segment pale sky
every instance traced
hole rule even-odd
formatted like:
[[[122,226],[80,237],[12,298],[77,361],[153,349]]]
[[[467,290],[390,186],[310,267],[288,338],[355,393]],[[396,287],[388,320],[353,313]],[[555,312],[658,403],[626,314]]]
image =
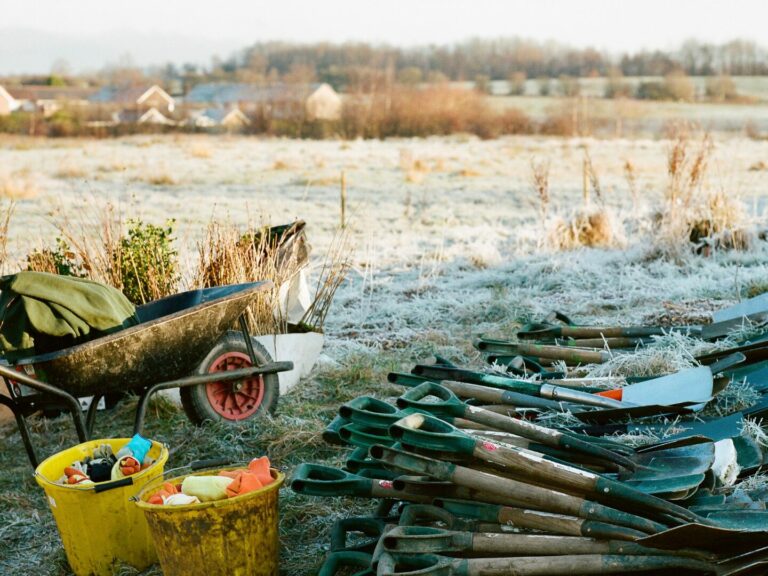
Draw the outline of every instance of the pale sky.
[[[95,69],[128,53],[139,66],[188,61],[207,64],[214,54],[224,57],[256,41],[283,40],[304,42],[358,40],[402,45],[449,43],[475,37],[517,36],[619,52],[650,48],[672,49],[688,38],[717,43],[740,37],[760,42],[766,37],[765,24],[768,19],[767,0],[469,0],[328,0],[316,1],[280,0],[265,2],[258,0],[131,0],[125,3],[112,0],[0,0],[0,73],[47,72],[53,62],[62,57],[76,70]]]

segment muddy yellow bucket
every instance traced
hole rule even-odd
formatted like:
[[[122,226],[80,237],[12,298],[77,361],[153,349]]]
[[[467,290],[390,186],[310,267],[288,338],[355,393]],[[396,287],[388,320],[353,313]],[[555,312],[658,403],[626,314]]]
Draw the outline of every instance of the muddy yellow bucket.
[[[167,506],[150,504],[146,501],[162,487],[163,479],[155,480],[144,487],[138,497],[136,505],[143,510],[150,527],[164,576],[274,576],[278,574],[279,555],[278,510],[279,489],[285,479],[285,475],[273,468],[270,472],[275,481],[265,487],[234,498],[181,506]],[[223,469],[197,472],[193,475],[215,475],[222,470],[235,470],[243,467],[228,467]],[[191,474],[164,480],[178,486]]]
[[[86,485],[63,485],[55,483],[63,474],[64,468],[91,455],[99,445],[108,444],[115,453],[131,440],[127,438],[117,439],[103,439],[86,442],[53,455],[42,462],[35,471],[35,479],[44,491],[58,528],[70,567],[77,576],[110,576],[113,572],[113,564],[118,560],[142,570],[157,562],[152,539],[144,516],[130,500],[151,480],[162,475],[169,451],[161,443],[153,442],[148,455],[156,460],[154,464],[141,472],[119,480]]]

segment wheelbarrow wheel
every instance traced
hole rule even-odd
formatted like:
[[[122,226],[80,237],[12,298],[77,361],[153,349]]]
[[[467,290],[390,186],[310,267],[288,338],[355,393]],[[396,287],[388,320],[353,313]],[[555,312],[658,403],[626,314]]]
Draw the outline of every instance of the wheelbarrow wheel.
[[[180,393],[182,404],[187,416],[192,422],[199,424],[207,420],[235,423],[275,411],[279,397],[279,383],[277,374],[265,374],[234,382],[216,382],[195,386],[181,388]],[[230,331],[216,344],[199,366],[197,372],[203,374],[227,370],[247,368],[253,366],[242,333]],[[269,363],[273,360],[266,349],[256,341],[252,341],[254,352],[260,366]]]

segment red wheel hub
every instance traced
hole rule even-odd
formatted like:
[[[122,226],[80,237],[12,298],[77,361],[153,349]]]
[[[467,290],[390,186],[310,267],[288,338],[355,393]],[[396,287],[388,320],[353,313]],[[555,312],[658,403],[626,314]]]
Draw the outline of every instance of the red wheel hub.
[[[260,374],[247,379],[233,382],[213,382],[206,385],[206,395],[214,411],[225,419],[235,421],[247,419],[257,411],[263,400],[265,388],[263,378]],[[218,357],[211,366],[209,373],[247,368],[253,366],[249,356],[240,352],[228,352]]]

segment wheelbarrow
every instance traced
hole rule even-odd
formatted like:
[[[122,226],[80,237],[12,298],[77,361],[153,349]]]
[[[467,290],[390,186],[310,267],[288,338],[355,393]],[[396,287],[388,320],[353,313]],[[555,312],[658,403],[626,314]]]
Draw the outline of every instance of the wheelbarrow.
[[[12,363],[0,359],[0,375],[8,390],[9,396],[0,395],[0,403],[10,408],[13,413],[31,464],[36,468],[38,460],[26,423],[26,417],[42,409],[64,409],[70,413],[80,442],[88,442],[95,421],[97,407],[102,397],[132,392],[139,396],[134,423],[134,433],[141,433],[150,396],[161,390],[179,388],[184,410],[192,422],[199,423],[207,419],[236,423],[275,409],[279,395],[277,373],[293,369],[293,362],[273,362],[268,353],[250,336],[244,314],[247,308],[271,282],[257,282],[187,291],[136,307],[139,324],[124,330],[58,351],[17,359]],[[93,395],[85,417],[78,398]],[[230,330],[239,322],[239,331]]]

